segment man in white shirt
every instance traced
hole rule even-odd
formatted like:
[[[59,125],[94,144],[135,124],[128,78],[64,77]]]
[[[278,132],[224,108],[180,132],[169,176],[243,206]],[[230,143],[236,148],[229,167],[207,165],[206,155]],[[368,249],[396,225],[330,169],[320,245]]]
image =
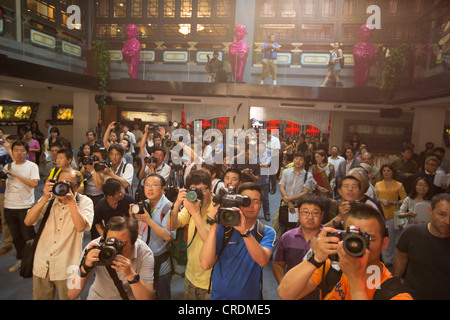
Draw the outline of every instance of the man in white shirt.
[[[26,160],[29,148],[27,143],[19,140],[12,144],[12,158],[16,160],[2,170],[9,175],[6,180],[0,180],[0,188],[6,184],[4,209],[5,217],[13,239],[13,243],[17,252],[16,255],[17,260],[16,264],[9,269],[10,273],[20,269],[23,250],[27,241],[33,239],[36,234],[33,226],[26,226],[24,222],[27,212],[34,204],[35,200],[34,191],[37,186],[40,179],[38,166],[34,163]]]
[[[101,186],[108,178],[113,178],[117,179],[122,182],[123,186],[128,194],[132,194],[132,187],[134,172],[134,167],[130,164],[123,161],[125,151],[121,145],[115,144],[110,146],[108,152],[109,156],[110,166],[108,166],[104,169],[100,171],[101,174],[99,179]]]
[[[275,136],[272,134],[272,130],[268,130],[267,133],[267,155],[270,159],[273,155],[278,154],[278,156],[281,160],[282,155],[281,151],[280,153],[281,145],[280,140]],[[276,192],[276,184],[277,176],[279,173],[280,165],[277,171],[277,174],[271,175],[269,177],[269,184],[271,189],[270,193],[273,194]],[[283,162],[279,161],[279,165],[280,164]]]
[[[129,132],[129,128],[125,123],[122,128],[122,132],[120,135],[120,140],[124,139],[124,136],[128,136],[128,140],[130,141],[130,152],[133,156],[135,152],[134,146],[136,145],[136,138],[134,134],[130,131]]]

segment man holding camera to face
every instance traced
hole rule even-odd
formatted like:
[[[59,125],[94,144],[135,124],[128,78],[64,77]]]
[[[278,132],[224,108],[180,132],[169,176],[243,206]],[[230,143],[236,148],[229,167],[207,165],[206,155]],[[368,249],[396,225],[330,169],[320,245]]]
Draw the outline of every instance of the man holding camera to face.
[[[411,296],[405,291],[398,278],[394,278],[380,260],[381,251],[385,249],[388,243],[387,231],[384,219],[376,209],[364,204],[358,204],[353,206],[346,216],[343,225],[345,230],[338,230],[328,227],[323,228],[311,246],[312,250],[308,252],[303,261],[285,274],[278,288],[278,293],[281,299],[300,299],[317,288],[321,289],[321,299],[326,300],[412,300]]]
[[[93,204],[91,199],[78,193],[82,179],[81,173],[70,168],[61,170],[57,181],[49,179],[45,184],[42,197],[28,212],[24,221],[27,226],[33,226],[50,210],[43,230],[37,245],[34,259],[33,272],[33,299],[38,300],[49,300],[54,299],[57,291],[60,299],[68,299],[67,280],[70,275],[68,268],[73,265],[78,265],[82,250],[83,232],[91,229],[93,217]]]
[[[144,191],[146,200],[130,206],[130,214],[140,221],[139,228],[140,238],[146,242],[154,254],[155,263],[154,274],[154,279],[156,295],[159,300],[171,300],[171,278],[170,247],[170,243],[175,236],[176,232],[167,230],[167,224],[170,212],[172,206],[172,202],[168,200],[164,194],[166,183],[165,179],[161,176],[153,173],[147,176],[144,180]]]
[[[185,276],[184,298],[187,300],[209,300],[210,296],[209,291],[208,293],[211,270],[204,270],[200,264],[199,257],[200,251],[207,237],[210,227],[206,222],[208,216],[214,209],[211,192],[211,177],[209,173],[203,170],[198,170],[190,173],[187,177],[185,186],[189,189],[180,189],[179,193],[169,217],[167,228],[171,232],[188,225],[187,242],[187,262]]]
[[[208,223],[212,225],[200,253],[200,262],[203,269],[208,270],[213,268],[211,279],[212,284],[211,295],[211,300],[255,300],[262,299],[262,268],[269,263],[272,256],[276,235],[272,228],[264,225],[257,219],[263,199],[263,192],[259,186],[253,183],[243,183],[239,188],[237,195],[224,196],[214,210],[208,214]]]
[[[116,216],[109,220],[104,231],[103,237],[92,241],[85,249],[79,267],[79,271],[71,279],[69,291],[69,299],[75,299],[82,293],[91,274],[95,270],[95,279],[89,290],[87,300],[151,300],[153,295],[153,274],[154,262],[153,253],[146,243],[138,238],[138,225],[136,219],[130,217]]]

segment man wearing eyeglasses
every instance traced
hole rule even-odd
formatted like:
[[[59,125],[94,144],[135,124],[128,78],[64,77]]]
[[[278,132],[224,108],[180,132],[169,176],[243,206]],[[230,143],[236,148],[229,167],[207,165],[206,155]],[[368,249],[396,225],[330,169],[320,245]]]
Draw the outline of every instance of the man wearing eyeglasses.
[[[209,286],[211,274],[211,270],[204,270],[201,266],[199,260],[200,251],[207,237],[210,227],[206,222],[208,214],[214,210],[211,192],[211,178],[210,174],[203,170],[197,170],[190,173],[187,177],[185,186],[189,189],[180,189],[177,199],[169,216],[168,226],[168,230],[173,231],[188,225],[187,242],[187,262],[185,274],[184,300],[210,300]],[[192,202],[187,199],[188,191],[194,187],[200,192],[203,199]]]
[[[99,201],[95,207],[94,212],[94,220],[93,222],[99,235],[103,234],[105,226],[112,217],[117,216],[128,216],[128,212],[130,204],[134,203],[133,197],[125,192],[125,188],[120,180],[113,178],[106,181],[102,186],[102,190],[105,197]]]
[[[315,237],[323,229],[322,221],[324,214],[324,202],[321,197],[311,194],[306,194],[300,198],[298,214],[300,225],[298,228],[292,229],[283,234],[279,241],[273,264],[273,273],[279,285],[286,272],[302,262],[303,258],[310,249],[310,240]],[[318,300],[318,291],[316,290],[303,298],[303,300]]]
[[[57,196],[52,193],[54,182],[48,180],[43,190],[43,196],[28,212],[24,221],[25,225],[33,227],[45,214],[51,204],[49,215],[37,244],[34,260],[33,271],[33,300],[50,300],[55,299],[57,291],[60,300],[69,299],[68,292],[67,280],[71,274],[67,271],[70,266],[78,265],[82,252],[82,243],[84,232],[91,229],[94,210],[92,200],[86,196],[78,193],[82,179],[81,172],[70,169],[63,169],[59,175],[58,182],[64,181],[70,184],[70,191],[65,196]]]
[[[250,182],[242,184],[238,190],[238,194],[249,197],[252,203],[248,206],[239,208],[240,214],[240,224],[232,228],[219,225],[215,219],[219,205],[209,215],[208,223],[212,225],[200,253],[200,262],[203,269],[208,270],[213,269],[211,280],[211,300],[257,300],[262,299],[262,268],[268,264],[272,256],[276,236],[274,231],[271,227],[263,225],[257,218],[260,211],[264,194],[260,186]],[[224,242],[225,234],[229,234],[231,232],[229,240]]]
[[[171,291],[170,287],[171,281],[171,269],[169,249],[169,244],[176,235],[176,231],[168,231],[167,224],[171,207],[173,203],[167,199],[164,194],[166,183],[165,179],[160,175],[154,173],[147,176],[144,181],[145,205],[142,213],[135,215],[135,218],[140,221],[139,228],[139,237],[148,244],[154,255],[155,262],[154,275],[155,292],[159,300],[171,300]]]

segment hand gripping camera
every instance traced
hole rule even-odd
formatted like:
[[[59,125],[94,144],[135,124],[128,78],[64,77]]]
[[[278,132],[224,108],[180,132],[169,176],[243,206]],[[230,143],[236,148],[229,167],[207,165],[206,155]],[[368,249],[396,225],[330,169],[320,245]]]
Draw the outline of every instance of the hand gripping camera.
[[[99,158],[95,155],[90,155],[92,156],[87,156],[82,159],[82,164],[85,166],[89,165],[93,165],[95,162],[99,161]]]
[[[251,200],[248,196],[244,196],[236,194],[234,194],[234,188],[226,189],[222,188],[218,193],[213,199],[213,203],[220,205],[220,207],[216,215],[215,220],[221,225],[225,227],[230,226],[235,226],[239,225],[240,219],[240,211],[235,208],[242,207],[247,207],[251,205]]]
[[[55,196],[59,196],[62,197],[68,194],[70,191],[71,190],[73,191],[70,183],[64,180],[63,180],[59,182],[55,182],[57,181],[53,179],[49,180],[53,183],[55,183],[52,188],[52,192]]]
[[[369,246],[371,238],[371,236],[365,232],[361,232],[359,228],[355,226],[348,226],[347,231],[339,230],[336,232],[327,233],[327,237],[337,237],[343,241],[343,245],[345,252],[351,256],[356,257],[362,257]]]
[[[147,211],[148,212],[150,212],[148,204],[146,201],[141,201],[137,203],[132,205],[131,210],[132,213],[135,214],[142,214],[146,213],[144,211],[145,208]]]
[[[110,238],[105,241],[102,239],[99,246],[94,247],[91,249],[99,249],[100,251],[98,257],[99,261],[94,264],[97,266],[111,266],[117,255],[122,254],[123,248],[123,243],[115,238]]]
[[[193,187],[189,189],[186,196],[188,201],[192,202],[196,202],[198,200],[202,201],[203,199],[203,194],[201,190],[195,187]]]

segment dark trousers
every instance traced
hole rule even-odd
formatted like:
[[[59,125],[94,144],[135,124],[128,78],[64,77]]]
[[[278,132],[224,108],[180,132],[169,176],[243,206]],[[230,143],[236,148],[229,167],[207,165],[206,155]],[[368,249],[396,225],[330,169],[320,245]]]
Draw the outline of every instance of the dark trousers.
[[[269,194],[269,184],[263,184],[259,186],[263,189],[264,194],[263,209],[264,215],[269,215],[270,217]]]
[[[30,240],[35,238],[36,234],[35,230],[33,226],[27,226],[24,224],[24,220],[27,214],[28,209],[12,209],[4,208],[5,218],[11,233],[13,239],[13,243],[16,250],[16,257],[18,260],[22,259],[22,255],[26,242]]]

